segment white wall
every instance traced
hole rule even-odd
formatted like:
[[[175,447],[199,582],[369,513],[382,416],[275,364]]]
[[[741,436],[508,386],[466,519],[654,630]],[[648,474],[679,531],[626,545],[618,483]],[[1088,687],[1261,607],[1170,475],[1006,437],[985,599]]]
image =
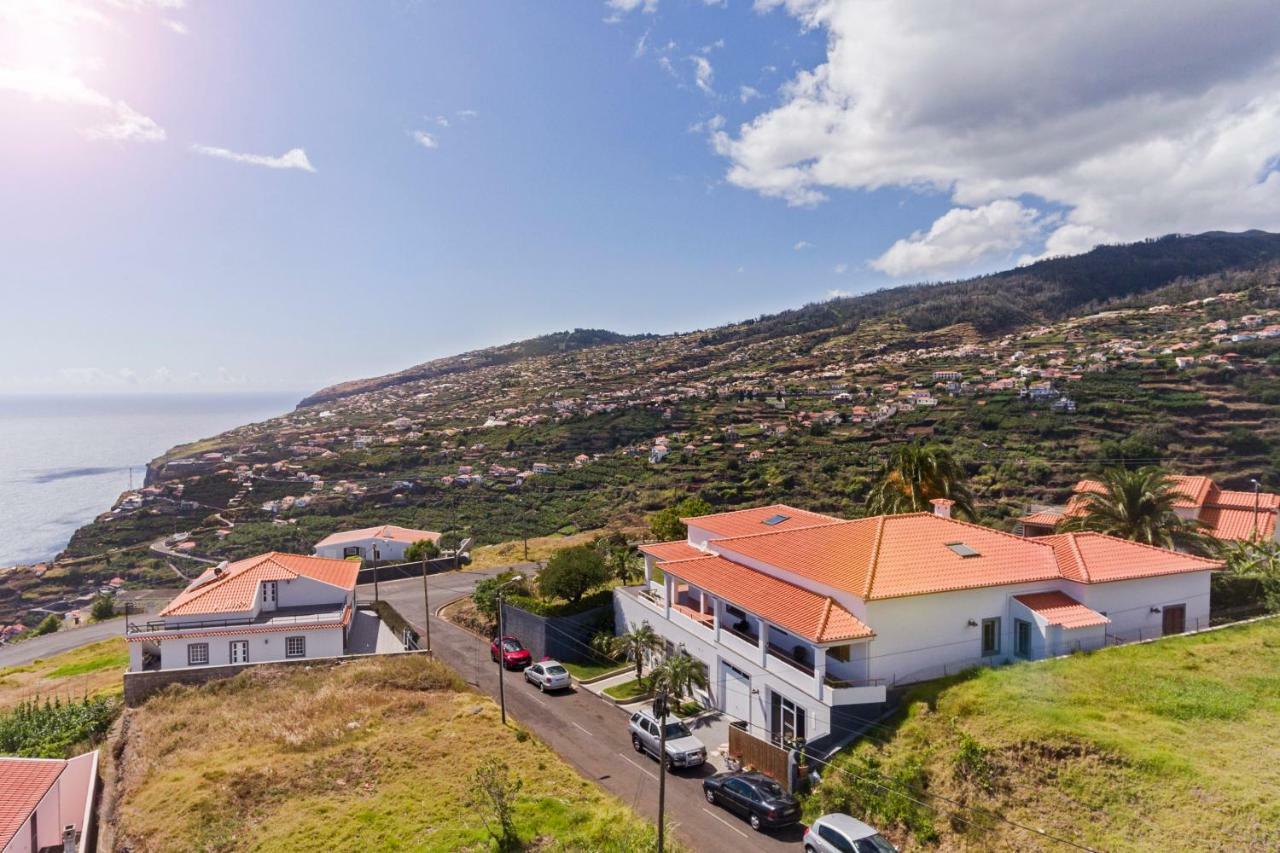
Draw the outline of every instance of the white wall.
[[[284,638],[292,636],[306,636],[306,658],[341,656],[344,652],[343,631],[339,626],[321,629],[299,630],[202,638],[195,632],[185,637],[169,638],[159,641],[161,652],[161,669],[188,668],[187,646],[191,643],[205,642],[209,644],[209,667],[230,664],[230,645],[232,641],[247,640],[249,644],[249,662],[253,663],[286,659]]]
[[[296,579],[279,581],[277,589],[279,607],[308,607],[332,604],[340,605],[350,600],[350,591],[306,577],[301,577]]]
[[[403,561],[405,552],[412,543],[403,542],[396,540],[369,537],[336,544],[321,546],[317,545],[314,551],[315,556],[337,559],[343,559],[347,548],[360,548],[360,556],[371,560],[373,556],[373,547],[375,543],[378,548],[380,562],[391,561]]]
[[[1205,571],[1168,576],[1097,584],[1064,583],[1063,589],[1085,605],[1106,615],[1112,620],[1107,633],[1125,640],[1148,639],[1160,635],[1163,621],[1162,612],[1151,613],[1151,608],[1183,603],[1186,608],[1186,627],[1188,631],[1197,630],[1197,619],[1201,628],[1209,627],[1211,571]]]

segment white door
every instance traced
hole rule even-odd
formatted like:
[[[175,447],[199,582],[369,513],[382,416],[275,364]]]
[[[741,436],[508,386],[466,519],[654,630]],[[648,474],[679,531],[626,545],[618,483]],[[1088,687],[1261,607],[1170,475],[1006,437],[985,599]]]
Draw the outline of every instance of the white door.
[[[263,583],[262,588],[262,611],[275,611],[277,608],[277,581],[268,581]]]
[[[229,656],[231,664],[240,664],[248,662],[248,641],[243,640],[239,641],[230,641],[230,654]]]
[[[723,675],[723,688],[721,700],[721,707],[728,716],[750,722],[751,692],[751,680],[749,675],[726,663],[722,663]]]

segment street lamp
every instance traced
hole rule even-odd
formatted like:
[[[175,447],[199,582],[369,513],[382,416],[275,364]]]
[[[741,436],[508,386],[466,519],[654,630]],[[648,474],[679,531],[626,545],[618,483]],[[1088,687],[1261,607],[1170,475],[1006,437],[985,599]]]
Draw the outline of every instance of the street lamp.
[[[498,617],[497,659],[498,665],[498,678],[500,698],[501,716],[502,725],[506,726],[505,691],[504,674],[506,669],[505,664],[504,625],[502,596],[504,589],[508,586],[523,580],[523,575],[516,575],[497,587],[496,594]]]

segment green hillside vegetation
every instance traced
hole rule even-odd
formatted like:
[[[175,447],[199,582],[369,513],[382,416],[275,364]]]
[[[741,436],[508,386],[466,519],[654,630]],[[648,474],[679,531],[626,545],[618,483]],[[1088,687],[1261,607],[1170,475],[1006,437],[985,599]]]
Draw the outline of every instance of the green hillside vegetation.
[[[128,652],[123,638],[113,638],[88,645],[22,666],[0,668],[0,712],[12,708],[24,700],[57,697],[64,699],[74,699],[90,696],[118,697],[122,691],[121,677],[128,665]]]
[[[999,816],[1096,849],[1111,851],[1216,850],[1273,850],[1280,846],[1280,649],[1280,620],[1273,620],[1045,662],[976,671],[921,686],[907,696],[903,713],[835,763],[806,805],[809,813],[843,809],[887,826],[909,849],[937,844],[944,850],[1060,850],[1059,844],[1006,823]],[[917,805],[866,780],[880,782],[925,804]]]
[[[232,851],[478,851],[494,849],[475,796],[478,771],[497,767],[524,781],[514,795],[514,831],[529,850],[652,850],[655,831],[623,805],[574,772],[547,747],[515,727],[502,728],[495,703],[467,689],[455,673],[424,655],[349,662],[335,667],[261,668],[206,687],[171,689],[128,714],[126,740],[117,746],[120,798],[113,825],[117,848],[152,851]]]

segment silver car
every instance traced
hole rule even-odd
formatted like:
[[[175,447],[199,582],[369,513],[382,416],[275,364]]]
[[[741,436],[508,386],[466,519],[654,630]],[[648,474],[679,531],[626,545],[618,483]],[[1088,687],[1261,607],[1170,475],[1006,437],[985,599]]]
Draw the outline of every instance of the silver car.
[[[537,686],[541,691],[565,689],[571,686],[571,675],[559,662],[552,660],[544,660],[532,664],[524,669],[524,676],[527,681]]]
[[[849,815],[834,813],[817,818],[808,828],[803,839],[805,853],[897,853],[897,848],[888,841],[873,828]]]
[[[666,725],[666,752],[669,767],[697,767],[706,761],[706,750],[702,742],[692,735],[688,728],[682,721],[669,719]],[[660,733],[659,722],[649,709],[645,708],[635,712],[631,717],[629,725],[633,747],[638,752],[644,752],[657,759],[659,753]]]

